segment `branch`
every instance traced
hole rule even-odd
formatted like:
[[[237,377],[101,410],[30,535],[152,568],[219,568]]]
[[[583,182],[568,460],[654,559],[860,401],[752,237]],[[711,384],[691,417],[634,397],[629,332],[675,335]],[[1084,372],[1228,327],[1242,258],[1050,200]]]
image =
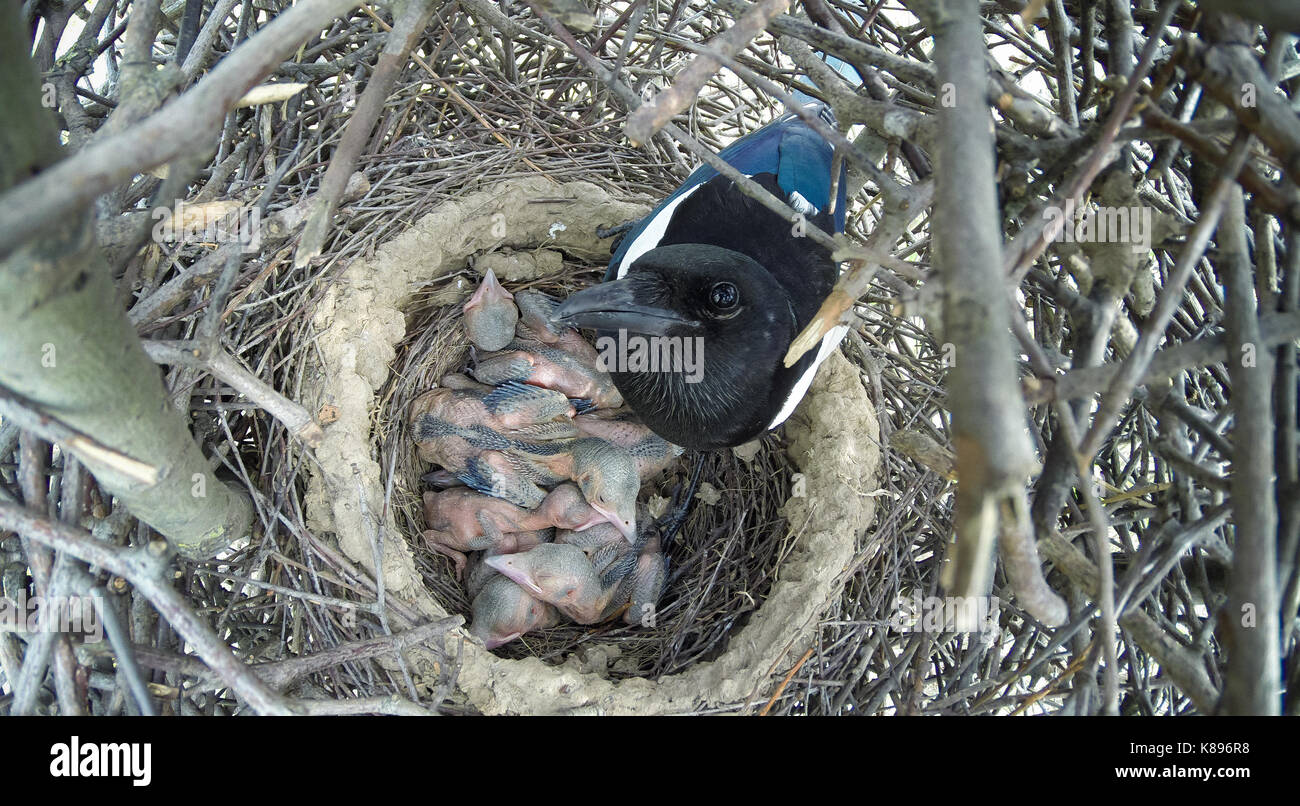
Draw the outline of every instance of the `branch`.
[[[204,347],[195,342],[169,342],[145,340],[143,344],[146,353],[154,362],[188,366],[209,372],[261,407],[283,424],[290,433],[312,448],[318,446],[324,436],[321,428],[306,409],[285,397],[241,366],[224,350]]]
[[[1141,610],[1131,609],[1119,618],[1119,623],[1133,635],[1134,640],[1156,659],[1160,666],[1203,714],[1213,713],[1217,705],[1219,693],[1206,674],[1201,660],[1168,636],[1162,628]],[[1097,595],[1098,568],[1065,538],[1055,531],[1050,531],[1038,542],[1044,557],[1090,597],[1095,599]]]
[[[412,48],[421,37],[435,7],[433,0],[406,0],[395,15],[394,26],[389,29],[387,41],[353,113],[349,118],[320,185],[315,206],[307,222],[295,253],[294,265],[300,269],[320,254],[336,209],[357,161],[370,138],[371,133],[393,85],[407,63]],[[364,9],[376,22],[388,28],[372,11]]]
[[[1209,94],[1233,112],[1241,125],[1247,128],[1277,155],[1284,171],[1293,182],[1300,182],[1300,120],[1290,106],[1286,98],[1273,92],[1274,84],[1261,67],[1250,46],[1242,43],[1219,43],[1209,46],[1195,38],[1188,37],[1189,58],[1187,64],[1190,78],[1200,82]]]
[[[1139,341],[1113,378],[1089,429],[1080,446],[1081,455],[1093,457],[1117,422],[1120,412],[1149,365],[1174,313],[1183,302],[1185,288],[1195,266],[1199,263],[1218,224],[1229,195],[1237,187],[1234,178],[1239,172],[1249,148],[1250,135],[1242,130],[1234,140],[1225,165],[1191,232],[1177,263],[1166,279],[1156,306],[1148,320]]]
[[[279,698],[194,613],[182,595],[170,586],[170,576],[165,573],[169,548],[164,541],[154,541],[144,548],[122,548],[99,542],[83,530],[41,518],[18,506],[0,503],[0,527],[20,533],[42,544],[71,555],[126,579],[143,594],[196,652],[234,691],[259,713],[287,715],[291,712]]]
[[[1233,464],[1231,476],[1231,498],[1236,537],[1228,588],[1226,639],[1229,654],[1222,712],[1227,715],[1279,715],[1281,690],[1277,574],[1277,512],[1273,477],[1274,421],[1272,407],[1273,353],[1262,346],[1255,299],[1254,268],[1248,255],[1244,198],[1240,186],[1231,186],[1217,238],[1219,249],[1217,265],[1225,286],[1225,306],[1233,419]]]
[[[1171,377],[1186,369],[1224,362],[1230,355],[1226,335],[1220,334],[1182,343],[1156,352],[1135,385],[1146,386]],[[1098,366],[1072,370],[1057,378],[1054,383],[1045,383],[1037,379],[1027,379],[1024,383],[1026,400],[1032,405],[1058,400],[1068,400],[1090,396],[1108,387],[1123,368],[1123,363],[1109,363]],[[1258,345],[1261,350],[1281,346],[1300,338],[1300,312],[1267,314],[1260,319]]]
[[[210,145],[214,132],[220,132],[226,114],[244,94],[282,63],[306,38],[358,5],[360,0],[303,0],[277,15],[267,26],[233,51],[191,89],[130,129],[92,143],[72,159],[65,159],[0,196],[0,260],[37,234],[32,222],[46,222],[46,226],[58,226],[67,215],[88,205],[97,197],[138,174]]]
[[[926,26],[934,38],[938,77],[952,86],[954,105],[940,107],[934,215],[936,262],[944,283],[944,338],[956,346],[955,365],[947,381],[957,459],[958,489],[954,525],[957,536],[954,558],[944,574],[944,587],[954,596],[987,596],[992,584],[993,551],[1000,535],[1007,541],[1003,554],[1010,559],[1018,599],[1033,616],[1051,627],[1063,623],[1068,613],[1065,602],[1046,588],[1033,544],[1025,484],[1035,465],[1025,426],[1029,416],[1018,393],[1017,364],[1006,334],[1011,320],[1002,267],[1001,231],[994,177],[994,139],[987,100],[984,64],[986,53],[977,0],[939,0]]]
[[[639,146],[647,141],[669,121],[695,101],[704,86],[721,68],[723,61],[732,59],[762,32],[772,18],[786,10],[790,0],[761,0],[748,8],[737,20],[736,24],[709,42],[708,48],[717,52],[697,55],[686,68],[679,72],[670,87],[659,93],[650,102],[643,104],[629,115],[625,124],[625,131],[633,146]]]

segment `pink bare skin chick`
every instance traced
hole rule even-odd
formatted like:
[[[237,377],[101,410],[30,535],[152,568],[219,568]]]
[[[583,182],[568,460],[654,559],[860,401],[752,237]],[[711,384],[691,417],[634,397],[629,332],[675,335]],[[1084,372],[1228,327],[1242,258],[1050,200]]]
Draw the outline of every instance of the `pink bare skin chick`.
[[[591,437],[532,444],[519,442],[508,452],[515,465],[531,479],[545,487],[567,480],[575,481],[589,504],[601,513],[623,533],[629,542],[634,542],[636,534],[636,499],[641,485],[634,459],[627,450],[600,439]]]
[[[560,544],[542,544],[526,552],[487,557],[485,563],[516,583],[536,599],[553,605],[569,618],[580,624],[594,624],[608,617],[610,605],[619,586],[604,586],[599,575],[584,552],[575,546]]]
[[[585,407],[616,408],[622,405],[622,398],[608,374],[599,368],[598,355],[594,348],[572,329],[555,325],[549,320],[557,302],[537,292],[521,291],[518,296],[521,319],[516,331],[518,335],[503,352],[484,357],[472,373],[479,382],[497,384],[512,380],[561,391],[571,398],[587,401]]]
[[[464,306],[464,327],[469,340],[478,348],[487,351],[502,350],[513,340],[519,313],[513,302],[514,297],[501,286],[490,268],[480,285]]]
[[[556,609],[538,599],[504,576],[495,575],[488,579],[473,600],[470,633],[483,642],[487,649],[494,649],[518,638],[531,631],[544,629],[558,623]]]
[[[596,367],[597,352],[575,329],[554,323],[550,318],[558,305],[558,301],[540,292],[525,290],[516,294],[516,301],[521,315],[515,333],[522,340],[546,344],[562,349],[589,366]]]
[[[510,343],[510,349],[484,357],[471,372],[478,381],[489,384],[498,384],[513,380],[563,392],[567,397],[589,401],[589,407],[608,408],[621,406],[623,401],[608,374],[600,371],[593,365],[588,365],[563,349],[538,342],[517,340]]]
[[[511,553],[526,550],[543,542],[549,528],[556,527],[580,531],[605,522],[605,517],[588,505],[576,485],[564,484],[550,492],[536,509],[530,511],[502,499],[488,496],[466,488],[456,488],[438,492],[425,492],[423,496],[426,531],[422,534],[432,549],[452,558],[459,576],[463,573],[465,562],[464,552],[482,550],[497,553]]]
[[[667,580],[668,572],[667,558],[662,552],[660,537],[657,529],[646,529],[636,563],[629,576],[630,587],[627,591],[629,605],[623,616],[625,622],[630,625],[653,626],[655,611]]]
[[[547,541],[550,536],[549,529],[501,532],[485,514],[474,518],[479,523],[480,535],[476,538],[468,541],[462,540],[454,533],[436,529],[427,529],[421,532],[427,546],[434,551],[452,559],[458,579],[463,579],[466,567],[466,551],[484,550],[505,553],[523,551]],[[428,506],[427,497],[432,493],[426,493],[426,512]]]
[[[654,433],[637,419],[633,413],[627,410],[613,411],[594,411],[574,417],[573,423],[582,434],[600,438],[628,450],[635,462],[640,480],[645,481],[660,474],[683,454],[683,448],[670,443]]]
[[[635,556],[635,549],[613,525],[606,522],[583,531],[564,529],[557,530],[554,542],[574,546],[582,550],[597,571],[603,578],[619,565],[628,565],[629,555]]]
[[[570,436],[575,432],[570,420],[575,410],[562,393],[514,383],[485,395],[474,390],[437,388],[424,392],[412,402],[409,419],[420,459],[440,466],[454,474],[463,472],[471,458],[488,448],[506,448],[512,438],[549,439]]]

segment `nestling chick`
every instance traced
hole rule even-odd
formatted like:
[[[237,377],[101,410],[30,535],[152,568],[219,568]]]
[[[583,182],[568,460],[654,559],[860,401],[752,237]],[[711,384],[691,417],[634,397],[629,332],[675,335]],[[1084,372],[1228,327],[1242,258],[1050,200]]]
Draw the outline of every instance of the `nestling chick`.
[[[587,401],[586,408],[616,408],[622,405],[622,398],[608,374],[600,370],[596,350],[573,329],[556,325],[549,320],[557,305],[556,301],[536,292],[521,291],[518,296],[522,317],[516,331],[518,337],[508,345],[506,351],[484,357],[471,372],[479,382],[497,384],[511,380],[542,386],[563,392],[570,398]]]
[[[532,480],[546,486],[566,480],[575,481],[590,505],[609,519],[632,543],[636,534],[636,498],[641,484],[634,459],[627,450],[599,439],[589,437],[570,440],[558,440],[542,443],[517,443],[508,452],[515,465]]]
[[[430,526],[422,534],[429,548],[452,559],[457,577],[463,578],[466,564],[465,551],[485,550],[500,553],[524,551],[545,541],[549,534],[547,529],[503,531],[487,509],[472,512],[463,506],[457,507],[455,501],[449,502],[450,512],[441,512],[437,497],[450,495],[463,501],[466,496],[472,496],[519,510],[511,504],[460,488],[442,493],[425,492],[424,496],[426,523]]]
[[[575,410],[562,393],[521,384],[512,384],[487,394],[463,389],[435,388],[420,395],[412,403],[409,419],[420,458],[454,473],[465,471],[469,459],[489,446],[506,447],[508,440],[516,436],[544,439],[569,436],[574,430],[569,420]]]
[[[608,609],[618,586],[604,586],[594,567],[582,550],[573,545],[555,544],[544,544],[522,553],[497,555],[486,558],[485,563],[516,583],[535,598],[554,606],[572,620],[580,624],[593,624],[608,616]]]
[[[635,545],[628,545],[621,535],[609,525],[603,524],[581,533],[569,530],[558,530],[554,540],[558,544],[572,545],[583,550],[599,575],[603,587],[618,586],[606,611],[611,616],[626,605],[623,616],[626,624],[650,626],[667,577],[667,558],[662,554],[659,531],[651,519],[639,510],[639,516],[642,527]]]
[[[584,531],[561,529],[557,531],[554,539],[556,543],[575,546],[583,551],[605,584],[615,583],[632,570],[636,555],[635,549],[612,524],[603,523]]]
[[[597,352],[575,329],[556,324],[551,318],[560,302],[541,292],[526,290],[515,295],[521,318],[516,327],[516,337],[526,341],[538,342],[562,349],[589,366],[596,366]]]
[[[464,328],[469,339],[479,350],[494,351],[503,349],[513,340],[519,313],[513,302],[514,297],[500,285],[493,271],[489,269],[480,285],[464,306]]]
[[[473,601],[470,633],[483,642],[487,649],[494,649],[520,637],[530,631],[544,629],[558,623],[556,609],[535,597],[504,576],[494,575],[486,581]]]
[[[549,528],[558,527],[580,531],[605,522],[606,518],[587,504],[578,488],[572,484],[562,484],[548,494],[539,506],[531,511],[506,501],[465,488],[455,488],[439,492],[425,492],[423,496],[426,531],[422,534],[432,549],[452,558],[459,577],[463,572],[465,561],[463,552],[484,550],[496,553],[511,553],[526,550],[542,542]]]
[[[581,433],[598,438],[627,449],[634,459],[640,479],[645,481],[658,475],[674,462],[683,453],[683,449],[658,436],[638,420],[630,410],[613,411],[594,411],[574,417],[573,423]]]
[[[487,495],[503,499],[519,507],[530,509],[539,506],[546,496],[546,492],[531,481],[508,455],[500,451],[488,450],[468,459],[464,470],[457,474],[457,478],[469,487]]]
[[[483,359],[471,372],[476,379],[483,383],[498,384],[508,381],[517,381],[560,391],[570,398],[589,401],[585,408],[606,408],[622,406],[622,398],[607,375],[590,366],[583,364],[561,349],[537,343],[530,343],[518,340],[511,343],[511,349]]]
[[[627,589],[628,607],[623,616],[625,622],[630,625],[653,626],[657,606],[668,577],[668,559],[663,553],[658,529],[652,527],[645,530],[635,564],[627,578],[630,584]]]

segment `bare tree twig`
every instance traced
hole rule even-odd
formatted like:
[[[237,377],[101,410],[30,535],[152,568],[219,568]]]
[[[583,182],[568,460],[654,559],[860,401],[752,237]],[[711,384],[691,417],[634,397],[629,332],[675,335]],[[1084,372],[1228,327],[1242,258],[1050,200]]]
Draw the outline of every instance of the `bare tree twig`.
[[[0,503],[0,526],[21,533],[42,544],[69,554],[124,578],[144,594],[160,613],[185,639],[214,671],[259,713],[286,715],[291,711],[247,666],[236,658],[229,649],[193,612],[181,594],[164,581],[168,546],[163,541],[155,541],[145,548],[127,549],[102,544],[81,530],[35,516],[21,507]]]
[[[37,234],[31,222],[56,222],[132,176],[209,144],[211,132],[219,131],[225,115],[244,94],[279,65],[308,36],[356,6],[360,0],[305,0],[280,13],[261,31],[222,60],[218,66],[190,90],[128,130],[90,144],[73,159],[62,161],[0,196],[0,259],[8,256],[14,248]]]
[[[1120,624],[1131,632],[1138,644],[1155,657],[1161,666],[1203,713],[1214,713],[1219,694],[1207,676],[1199,660],[1166,634],[1160,626],[1142,611],[1134,609],[1127,612],[1119,620]],[[1045,557],[1090,596],[1095,596],[1098,573],[1096,566],[1066,539],[1056,532],[1050,532],[1038,542]]]
[[[315,207],[306,222],[294,259],[296,266],[301,267],[320,254],[335,211],[358,159],[366,145],[392,86],[406,64],[412,49],[421,36],[437,4],[430,0],[406,0],[397,7],[393,26],[371,76],[345,128],[339,144],[321,181]]]
[[[954,105],[940,108],[934,216],[946,222],[935,234],[939,268],[944,282],[944,335],[956,348],[953,371],[947,380],[959,479],[954,525],[957,541],[953,558],[945,573],[944,586],[953,596],[985,597],[991,589],[993,554],[999,536],[1010,542],[1004,550],[1014,563],[1017,596],[1026,610],[1048,626],[1063,624],[1068,613],[1065,602],[1048,589],[1036,560],[1024,483],[1034,468],[1031,450],[1024,428],[1028,415],[1017,393],[1016,364],[1006,332],[1009,323],[1008,300],[999,271],[1002,255],[994,179],[993,140],[985,91],[984,62],[986,52],[977,4],[974,0],[943,0],[933,4],[927,26],[935,41],[937,75],[953,87]]]
[[[1226,336],[1219,334],[1181,343],[1155,352],[1135,386],[1145,386],[1167,379],[1184,370],[1226,361],[1230,356]],[[1032,404],[1049,402],[1056,399],[1075,399],[1092,395],[1107,388],[1123,367],[1123,363],[1108,363],[1097,366],[1075,369],[1057,377],[1054,383],[1045,383],[1035,380],[1025,381],[1027,400]],[[1260,348],[1276,348],[1300,338],[1300,315],[1293,313],[1264,315],[1260,320]]]
[[[310,447],[315,447],[323,438],[323,432],[310,413],[301,406],[285,397],[242,367],[225,351],[190,342],[167,342],[144,340],[143,347],[153,361],[200,368],[211,373],[256,403],[285,425],[290,432]]]
[[[1216,229],[1229,195],[1236,186],[1234,178],[1239,172],[1249,147],[1250,135],[1243,131],[1235,138],[1222,173],[1205,204],[1174,269],[1167,278],[1156,306],[1137,344],[1111,381],[1086,436],[1081,440],[1080,453],[1086,457],[1094,456],[1117,421],[1121,407],[1126,403],[1151,361],[1173,314],[1182,301],[1183,293],[1192,271],[1204,253],[1210,238]]]
[[[625,133],[634,145],[645,143],[670,120],[694,101],[707,81],[721,69],[723,60],[732,59],[762,32],[772,18],[788,9],[789,0],[759,0],[737,19],[735,25],[711,41],[707,47],[716,54],[706,52],[698,56],[676,76],[672,86],[658,94],[654,99],[631,112],[625,124]]]
[[[1160,33],[1168,24],[1179,5],[1179,0],[1165,0],[1157,24],[1151,29],[1156,33],[1148,39],[1137,68],[1116,100],[1098,141],[1092,148],[1085,163],[1068,185],[1056,195],[1051,204],[1060,209],[1077,202],[1109,160],[1110,147],[1134,106],[1142,81],[1154,62],[1160,39]],[[1039,216],[1028,224],[1004,249],[1005,271],[1017,284],[1033,262],[1049,243],[1048,219],[1044,216]]]
[[[1226,615],[1229,647],[1227,677],[1224,688],[1223,713],[1231,715],[1280,715],[1280,674],[1277,572],[1277,502],[1274,495],[1273,353],[1261,344],[1253,274],[1247,246],[1245,207],[1241,188],[1233,184],[1228,193],[1217,237],[1219,249],[1218,264],[1225,287],[1226,326],[1229,348],[1228,370],[1233,383],[1232,406],[1234,421],[1232,432],[1234,458],[1231,479],[1236,541],[1228,586],[1229,598]]]

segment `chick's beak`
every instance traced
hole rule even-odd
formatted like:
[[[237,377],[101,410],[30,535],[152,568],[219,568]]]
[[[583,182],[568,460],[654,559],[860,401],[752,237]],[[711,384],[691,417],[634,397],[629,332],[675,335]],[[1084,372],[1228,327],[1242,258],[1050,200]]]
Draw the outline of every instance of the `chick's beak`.
[[[635,542],[637,532],[636,527],[635,515],[629,516],[620,514],[612,508],[604,507],[593,503],[591,507],[601,514],[604,520],[610,523],[631,543]]]
[[[481,307],[504,300],[508,301],[515,299],[498,281],[493,271],[489,269],[481,283],[467,302],[465,308],[470,309]]]
[[[630,332],[651,335],[671,335],[700,328],[700,322],[671,309],[641,302],[637,299],[636,288],[628,278],[601,284],[572,295],[552,313],[552,322],[564,326],[614,331],[622,329]]]
[[[496,555],[484,559],[485,564],[497,571],[529,592],[536,595],[543,595],[543,591],[531,577],[529,573],[510,562],[507,555]]]
[[[582,523],[577,526],[573,531],[582,532],[602,523],[610,521],[609,516],[593,507],[594,513]]]

